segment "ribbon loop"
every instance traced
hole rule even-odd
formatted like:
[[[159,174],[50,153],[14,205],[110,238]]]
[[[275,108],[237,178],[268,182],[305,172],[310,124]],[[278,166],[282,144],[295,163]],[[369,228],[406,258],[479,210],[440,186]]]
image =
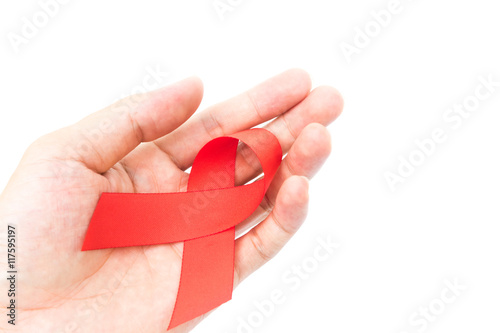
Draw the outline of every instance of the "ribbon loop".
[[[252,214],[261,202],[281,162],[282,154],[280,144],[274,135],[264,129],[252,129],[212,140],[203,147],[195,158],[189,179],[187,192],[171,193],[103,193],[97,205],[89,225],[83,245],[82,251],[110,248],[165,244],[184,241],[182,268],[175,308],[170,322],[169,329],[195,318],[215,308],[231,299],[234,273],[234,227]],[[245,143],[256,155],[260,162],[264,173],[263,178],[250,184],[242,186],[235,186],[235,164],[238,141]]]

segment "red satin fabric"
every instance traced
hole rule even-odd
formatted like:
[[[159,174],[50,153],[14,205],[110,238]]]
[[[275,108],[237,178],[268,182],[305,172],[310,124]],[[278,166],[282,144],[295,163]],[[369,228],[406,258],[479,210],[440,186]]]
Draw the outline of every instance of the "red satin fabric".
[[[274,135],[263,129],[252,129],[212,140],[203,147],[195,158],[190,175],[187,192],[143,194],[131,193],[103,193],[98,203],[88,228],[82,251],[110,248],[163,244],[184,241],[182,268],[176,303],[169,327],[170,329],[206,313],[231,299],[233,287],[235,226],[250,216],[260,204],[281,162],[282,152],[279,142]],[[260,161],[264,174],[262,179],[247,185],[235,187],[235,163],[238,141],[241,141],[251,148]]]

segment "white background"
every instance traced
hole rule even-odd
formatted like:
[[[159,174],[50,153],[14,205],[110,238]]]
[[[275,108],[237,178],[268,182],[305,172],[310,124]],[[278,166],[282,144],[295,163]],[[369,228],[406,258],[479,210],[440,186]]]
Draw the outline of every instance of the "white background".
[[[298,1],[232,0],[232,10],[220,17],[210,1],[68,1],[17,53],[7,37],[9,33],[21,34],[24,16],[29,19],[42,9],[36,0],[4,2],[0,5],[0,145],[1,149],[0,188],[4,187],[28,144],[41,135],[72,123],[132,92],[147,74],[148,67],[170,72],[163,85],[195,73],[206,83],[202,108],[242,91],[290,67],[302,67],[311,73],[314,85],[327,84],[337,87],[344,94],[345,112],[330,129],[333,139],[333,153],[327,164],[311,185],[311,214],[298,234],[273,261],[262,268],[237,289],[233,300],[212,314],[194,332],[238,332],[239,318],[254,326],[241,332],[429,332],[498,332],[500,328],[499,209],[499,128],[500,87],[455,129],[442,118],[448,108],[473,96],[481,75],[500,82],[499,9],[495,0],[456,1],[401,0],[400,12],[348,61],[341,50],[341,42],[353,44],[357,31],[375,19],[369,13],[387,8],[390,0],[378,1]],[[400,156],[406,159],[418,149],[414,141],[429,138],[436,127],[445,131],[447,138],[392,192],[383,174],[397,171]],[[317,238],[331,237],[342,245],[326,260],[317,265],[296,291],[283,277],[294,265],[313,264],[311,257],[318,244]],[[275,289],[285,292],[286,302],[276,305],[272,313],[260,314],[254,303],[269,299]],[[468,287],[440,310],[447,279]],[[409,323],[415,311],[431,306],[438,313],[428,325]]]

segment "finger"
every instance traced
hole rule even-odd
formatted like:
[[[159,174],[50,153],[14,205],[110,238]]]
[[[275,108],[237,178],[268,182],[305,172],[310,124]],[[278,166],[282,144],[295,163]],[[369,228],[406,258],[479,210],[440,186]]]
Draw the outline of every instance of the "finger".
[[[235,246],[235,285],[239,284],[244,279],[276,255],[291,238],[300,227],[305,219],[307,214],[308,198],[308,182],[306,178],[294,176],[290,178],[285,182],[280,190],[276,201],[276,205],[270,215],[258,226],[241,238],[236,241]]]
[[[49,153],[52,157],[68,160],[75,160],[83,163],[90,169],[98,173],[104,173],[142,142],[154,140],[172,131],[183,123],[195,112],[201,101],[203,93],[202,82],[197,78],[189,78],[152,92],[128,97],[82,120],[76,124],[48,135],[40,140],[43,145],[52,147]]]
[[[331,137],[327,129],[323,126],[319,124],[310,124],[305,128],[291,148],[289,153],[285,158],[279,168],[266,194],[266,201],[262,204],[264,210],[270,211],[274,205],[280,188],[287,179],[293,176],[303,176],[311,180],[327,160],[331,152]]]
[[[283,153],[287,153],[305,127],[312,123],[317,123],[326,126],[335,120],[341,114],[343,107],[343,99],[339,92],[334,88],[327,86],[322,86],[313,90],[306,99],[292,109],[268,124],[265,128],[273,133],[279,141],[283,151]],[[261,167],[260,163],[255,155],[247,146],[243,145],[238,148],[236,183],[239,185],[244,184],[261,173]]]
[[[266,81],[246,92],[219,104],[213,106],[196,115],[185,124],[169,135],[156,141],[157,145],[169,155],[176,157],[176,163],[181,170],[187,169],[192,163],[197,153],[203,145],[213,138],[233,133],[250,128],[274,118],[287,111],[305,98],[309,93],[311,86],[310,77],[305,71],[293,68]]]
[[[251,216],[236,227],[236,236],[238,237],[262,221],[272,210],[275,204],[279,192],[285,181],[292,176],[303,176],[311,180],[325,162],[330,154],[331,150],[331,139],[328,130],[323,126],[319,124],[309,124],[301,133],[293,145],[277,171],[263,201]]]

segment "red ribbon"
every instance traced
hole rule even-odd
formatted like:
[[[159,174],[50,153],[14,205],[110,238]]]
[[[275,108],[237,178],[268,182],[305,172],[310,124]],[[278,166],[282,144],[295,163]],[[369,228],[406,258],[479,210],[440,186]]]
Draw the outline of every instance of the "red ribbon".
[[[176,303],[168,330],[206,313],[231,299],[233,287],[235,226],[250,216],[260,204],[281,162],[282,152],[279,142],[273,134],[264,129],[252,129],[212,140],[203,147],[195,158],[190,175],[187,192],[142,194],[134,193],[103,193],[98,203],[88,228],[82,251],[111,248],[163,244],[184,241],[182,268]],[[243,186],[235,186],[235,164],[238,141],[245,143],[257,156],[261,164],[264,174],[262,179]]]

